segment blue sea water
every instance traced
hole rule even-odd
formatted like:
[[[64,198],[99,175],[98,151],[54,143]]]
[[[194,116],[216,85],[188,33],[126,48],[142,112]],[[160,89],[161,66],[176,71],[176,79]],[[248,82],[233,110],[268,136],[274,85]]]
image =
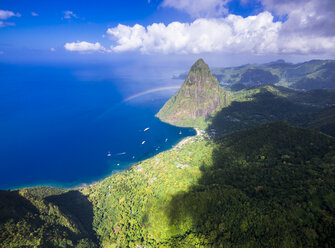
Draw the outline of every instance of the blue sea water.
[[[78,71],[85,75],[86,68],[39,65],[18,65],[0,64],[0,189],[6,189],[30,186],[45,185],[64,187],[70,187],[99,180],[115,172],[126,169],[132,164],[165,150],[169,149],[184,137],[196,134],[193,129],[175,127],[162,122],[154,116],[172,94],[173,90],[148,94],[123,102],[124,98],[160,85],[146,84],[142,87],[131,79],[112,75],[91,81],[89,77],[78,77]],[[102,69],[97,67],[96,73],[101,73]]]

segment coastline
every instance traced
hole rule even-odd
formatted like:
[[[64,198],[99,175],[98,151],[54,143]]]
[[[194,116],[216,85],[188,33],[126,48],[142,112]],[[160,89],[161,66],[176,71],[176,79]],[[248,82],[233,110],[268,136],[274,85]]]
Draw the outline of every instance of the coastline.
[[[171,148],[164,150],[160,151],[160,152],[155,154],[151,156],[149,155],[148,157],[138,161],[128,164],[128,168],[127,168],[123,170],[112,171],[112,172],[110,175],[106,176],[99,180],[94,181],[91,183],[84,183],[80,185],[73,187],[67,189],[83,189],[89,187],[94,186],[107,178],[116,174],[118,174],[128,170],[134,166],[135,166],[143,161],[154,157],[159,154],[175,149],[177,147],[181,148],[187,141],[194,137],[198,137],[202,135],[202,130],[201,130],[197,128],[191,128],[194,129],[196,132],[196,134],[192,136],[189,136],[185,137],[179,141],[175,146],[174,144]]]
[[[107,178],[116,174],[118,174],[128,170],[139,163],[146,160],[154,157],[159,154],[173,149],[180,148],[185,144],[193,137],[198,137],[202,135],[202,130],[195,128],[190,127],[195,131],[195,135],[185,137],[180,140],[177,144],[173,145],[168,149],[162,150],[158,153],[152,153],[140,160],[136,161],[125,162],[124,169],[114,170],[105,175],[98,179],[94,179],[90,182],[81,182],[65,183],[63,184],[55,182],[51,182],[49,183],[45,182],[33,184],[31,185],[15,186],[5,189],[0,189],[1,190],[9,190],[11,191],[25,189],[42,187],[55,188],[66,190],[78,190],[93,186],[101,182]]]
[[[192,137],[198,137],[202,135],[203,130],[202,130],[198,128],[192,128],[196,131],[196,135],[187,137],[184,138],[180,141],[174,146],[173,147],[172,149],[178,148],[182,148],[182,146],[188,142]]]
[[[198,128],[194,128],[196,132],[196,136],[198,136],[202,135],[203,130],[202,130]]]

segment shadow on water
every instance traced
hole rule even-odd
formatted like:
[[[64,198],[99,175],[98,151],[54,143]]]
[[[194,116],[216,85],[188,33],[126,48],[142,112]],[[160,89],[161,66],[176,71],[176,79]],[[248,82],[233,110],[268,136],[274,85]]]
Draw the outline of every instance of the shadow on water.
[[[334,192],[335,186],[333,178],[335,157],[330,159],[334,155],[335,140],[316,132],[298,128],[294,128],[283,122],[278,122],[267,124],[247,130],[226,135],[227,133],[281,119],[297,124],[303,124],[314,110],[310,108],[292,103],[268,93],[261,93],[254,96],[254,100],[249,102],[234,103],[216,115],[207,131],[211,132],[214,128],[221,137],[208,141],[209,145],[213,146],[212,163],[204,163],[201,167],[201,176],[196,183],[185,192],[181,192],[173,196],[168,208],[167,214],[170,220],[170,229],[174,236],[169,243],[171,247],[305,247],[330,247],[335,243],[335,239],[332,234],[335,229],[335,196]],[[329,175],[323,170],[332,171]],[[230,118],[239,118],[240,122],[235,120]],[[243,122],[250,121],[244,126]],[[328,216],[326,221],[323,216]]]

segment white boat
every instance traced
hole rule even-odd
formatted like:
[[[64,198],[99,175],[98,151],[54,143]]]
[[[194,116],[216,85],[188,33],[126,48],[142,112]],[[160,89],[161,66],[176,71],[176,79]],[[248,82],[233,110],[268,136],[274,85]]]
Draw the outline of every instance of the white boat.
[[[180,131],[179,134],[180,135],[183,133]]]
[[[142,145],[145,144],[146,141],[142,141]]]
[[[115,155],[125,155],[127,153],[125,152],[120,152],[122,153],[118,153]]]
[[[150,127],[148,127],[144,129],[144,132],[150,129],[148,128]]]
[[[109,151],[107,154],[107,157],[111,157],[112,155]]]
[[[168,140],[168,138],[166,138],[165,141],[166,143]]]

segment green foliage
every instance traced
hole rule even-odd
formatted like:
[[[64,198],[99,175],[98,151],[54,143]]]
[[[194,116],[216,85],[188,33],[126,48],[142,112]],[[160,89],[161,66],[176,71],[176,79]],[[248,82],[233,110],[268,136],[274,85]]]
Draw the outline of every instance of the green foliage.
[[[233,90],[238,90],[248,86],[273,84],[308,90],[317,89],[330,89],[335,87],[335,75],[334,71],[335,61],[331,60],[312,60],[307,62],[295,64],[287,63],[284,61],[279,61],[258,65],[245,65],[237,67],[219,68],[213,70],[213,75],[218,78],[220,84]]]
[[[246,98],[250,101],[240,101],[242,102],[234,101],[228,107],[224,108],[213,117],[208,129],[210,133],[212,130],[216,136],[221,136],[233,132],[271,122],[284,120],[295,125],[305,126],[313,117],[313,116],[319,110],[313,107],[294,103],[287,99],[274,94],[266,90],[265,90]]]
[[[334,88],[335,83],[335,64],[334,62],[332,63],[326,64],[320,68],[320,70],[303,78],[299,79],[296,83],[293,84],[293,87],[299,89],[311,90],[316,89],[330,89]]]
[[[271,86],[262,86],[246,90],[242,90],[237,92],[231,93],[231,104],[215,114],[209,121],[208,131],[213,132],[216,136],[220,136],[228,134],[232,132],[237,131],[267,123],[278,121],[285,121],[296,126],[310,127],[324,132],[333,136],[332,126],[335,116],[333,111],[326,110],[335,104],[335,93],[324,90],[316,90],[304,92],[296,91],[281,87]]]
[[[191,185],[195,183],[200,176],[199,166],[205,161],[210,162],[212,147],[206,145],[206,141],[201,137],[191,137],[186,140],[183,145],[177,146],[173,149],[159,154],[153,158],[144,161],[134,166],[129,170],[119,174],[112,176],[97,184],[84,189],[83,193],[88,195],[90,200],[93,204],[95,213],[94,220],[94,229],[98,235],[101,243],[106,247],[115,247],[119,245],[122,247],[134,247],[138,245],[153,247],[160,243],[165,243],[176,230],[171,229],[169,224],[170,220],[166,213],[169,202],[174,194],[180,191],[185,191]]]
[[[319,90],[301,91],[296,91],[292,92],[288,98],[291,101],[302,104],[321,108],[328,107],[335,105],[335,92],[333,91],[324,90],[318,89]]]
[[[308,123],[308,127],[313,129],[318,130],[322,132],[330,135],[334,137],[335,137],[335,106],[334,106],[327,108],[322,111],[316,115],[314,119]]]
[[[7,247],[96,247],[94,236],[91,236],[78,225],[81,222],[69,211],[67,211],[49,199],[54,198],[61,197],[65,194],[69,194],[63,190],[46,187],[37,187],[11,191],[0,191],[0,242],[2,246]],[[62,202],[61,204],[66,204],[71,205],[81,196],[77,196]],[[81,209],[86,205],[80,204]],[[77,190],[77,194],[81,194]]]
[[[241,83],[245,85],[257,85],[270,84],[274,84],[279,82],[279,77],[276,75],[274,75],[270,72],[265,70],[259,69],[248,69],[247,71],[242,74],[239,83]]]
[[[180,192],[173,197],[170,203],[170,209],[168,213],[171,219],[171,224],[180,230],[180,234],[171,241],[171,247],[332,247],[335,241],[333,231],[335,226],[334,197],[335,183],[334,179],[335,171],[335,154],[334,150],[335,140],[319,133],[299,128],[293,128],[283,123],[275,123],[237,133],[217,141],[217,145],[213,152],[213,162],[211,166],[205,165],[201,167],[202,175],[197,184],[193,186],[186,192]],[[189,242],[189,234],[192,238],[194,243]]]

